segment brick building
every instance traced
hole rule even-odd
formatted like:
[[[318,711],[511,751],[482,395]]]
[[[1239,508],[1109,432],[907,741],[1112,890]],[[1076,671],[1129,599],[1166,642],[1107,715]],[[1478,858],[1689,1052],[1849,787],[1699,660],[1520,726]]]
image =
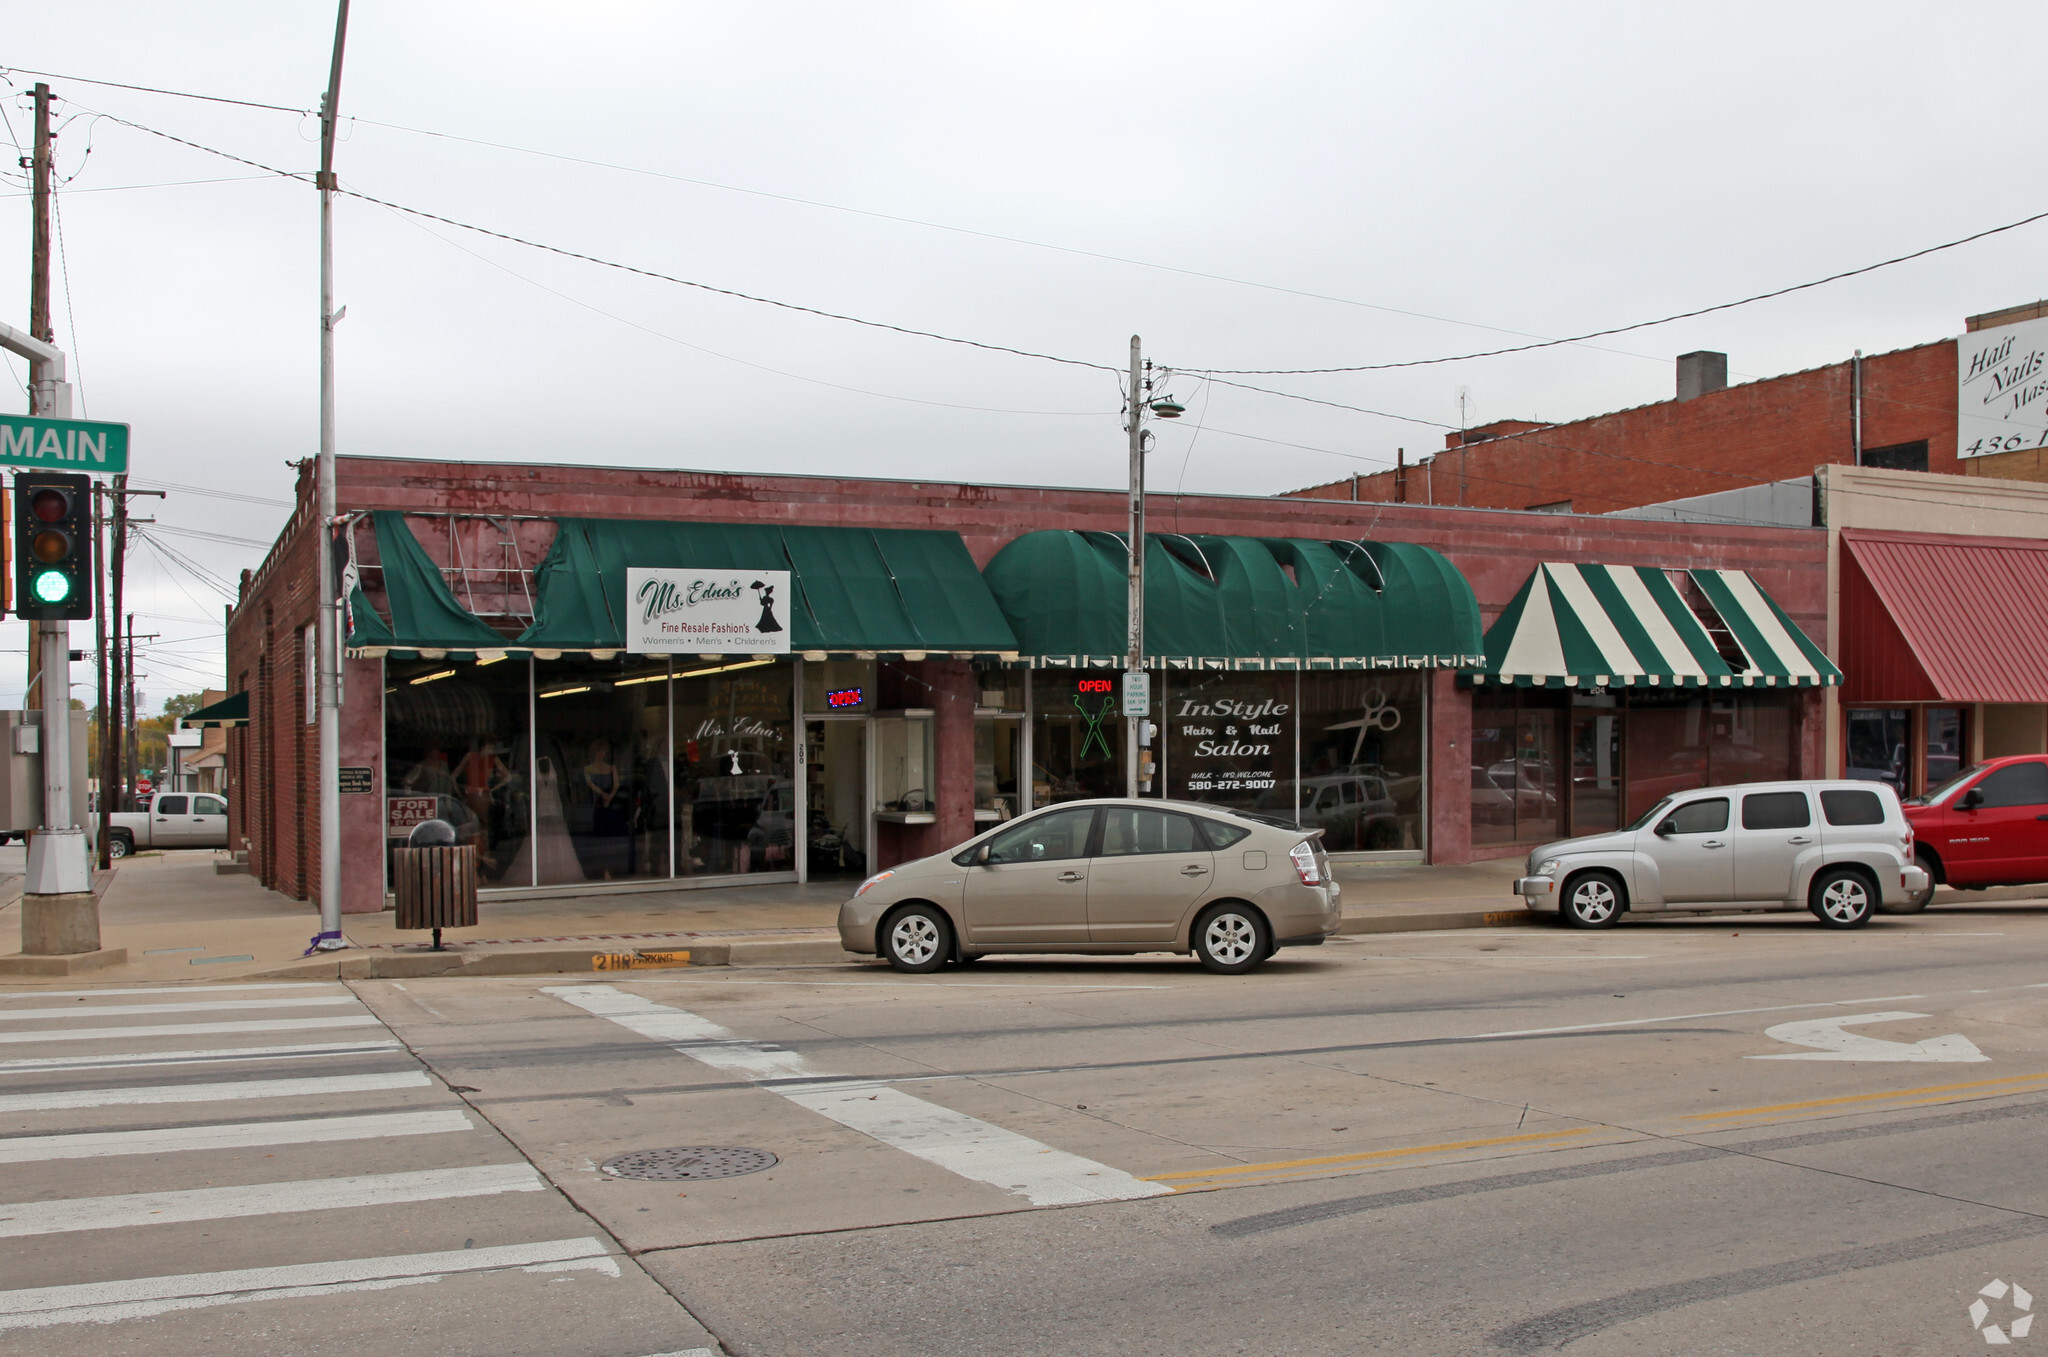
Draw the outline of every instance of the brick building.
[[[1869,356],[1729,387],[1726,355],[1703,351],[1678,358],[1675,397],[1670,400],[1554,425],[1508,420],[1447,434],[1443,450],[1410,465],[1291,492],[1298,497],[1599,514],[1805,476],[1818,465],[1837,464],[2022,480],[2048,480],[2048,450],[2034,447],[1964,459],[1958,457],[1958,341],[1948,339]],[[1968,318],[1967,334],[2041,320],[2048,312],[2048,302]]]
[[[483,852],[486,889],[526,894],[784,881],[862,872],[954,845],[981,827],[1066,798],[1122,792],[1125,743],[1103,674],[1121,666],[1121,491],[342,457],[337,468],[343,539],[361,576],[342,687],[344,912],[382,908],[388,847],[419,817],[446,819]],[[1152,794],[1296,812],[1326,829],[1336,849],[1448,862],[1526,850],[1528,842],[1611,822],[1641,789],[1691,777],[1815,775],[1823,752],[1820,689],[1834,673],[1785,638],[1825,634],[1826,535],[1812,530],[1193,494],[1152,501],[1146,626],[1159,737]],[[248,723],[227,736],[232,838],[266,886],[306,899],[319,883],[311,688],[316,548],[309,466],[290,521],[260,568],[245,573],[225,638],[231,691],[247,695]],[[792,572],[789,654],[631,654],[620,638],[625,569],[684,563]],[[1612,579],[1640,600],[1655,592],[1691,648],[1604,654],[1583,673],[1492,663],[1514,647],[1486,629],[1538,592],[1544,619],[1596,608],[1587,580],[1618,610]],[[1249,741],[1197,741],[1168,718],[1193,704],[1273,722],[1259,768],[1219,768]],[[1737,574],[1776,651],[1714,590]],[[1625,748],[1633,720],[1656,755],[1631,774]],[[1349,619],[1381,629],[1368,643],[1332,639]]]

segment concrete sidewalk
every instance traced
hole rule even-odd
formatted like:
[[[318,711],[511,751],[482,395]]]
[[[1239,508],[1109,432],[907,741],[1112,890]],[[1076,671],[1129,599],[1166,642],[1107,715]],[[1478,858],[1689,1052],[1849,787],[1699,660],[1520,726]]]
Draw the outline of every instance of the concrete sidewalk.
[[[813,965],[852,962],[839,945],[833,923],[851,883],[718,888],[483,902],[479,928],[447,931],[444,952],[429,951],[429,934],[397,931],[393,912],[343,917],[349,950],[304,956],[319,921],[312,907],[263,888],[247,875],[216,875],[217,853],[198,851],[142,855],[122,862],[101,898],[103,945],[127,950],[126,962],[66,976],[6,977],[4,984],[70,987],[270,979],[403,978],[456,973],[475,976],[632,970],[682,965]],[[1346,935],[1554,923],[1524,910],[1508,890],[1523,861],[1510,858],[1468,865],[1339,863]],[[0,879],[0,947],[19,946],[19,878]],[[1936,904],[1966,905],[2039,898],[2039,887],[1960,894],[1942,890]]]
[[[141,855],[121,862],[101,899],[103,945],[127,950],[126,962],[63,976],[7,977],[7,984],[80,986],[293,978],[398,978],[458,972],[467,975],[565,973],[681,965],[825,964],[852,960],[838,945],[834,923],[851,882],[719,888],[482,902],[480,927],[445,932],[446,952],[431,952],[429,934],[397,931],[394,913],[344,916],[345,952],[303,956],[319,923],[311,906],[265,889],[248,876],[216,874],[217,853],[197,851]],[[1342,864],[1346,933],[1485,926],[1534,921],[1507,892],[1517,861],[1454,867]],[[0,888],[0,946],[19,946],[18,877]]]

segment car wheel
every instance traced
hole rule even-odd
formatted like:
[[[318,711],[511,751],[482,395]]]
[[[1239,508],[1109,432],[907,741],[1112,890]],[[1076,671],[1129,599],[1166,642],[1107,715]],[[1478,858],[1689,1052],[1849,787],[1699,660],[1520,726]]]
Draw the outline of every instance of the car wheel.
[[[1881,899],[1874,905],[1878,912],[1895,915],[1913,914],[1924,910],[1931,904],[1939,875],[1931,858],[1923,852],[1916,852],[1915,863],[1928,877],[1928,885],[1921,891],[1908,896],[1900,904],[1886,904]]]
[[[1571,880],[1559,912],[1569,925],[1578,928],[1593,929],[1610,927],[1618,921],[1624,905],[1624,888],[1620,880],[1611,874],[1603,872],[1589,872]]]
[[[120,859],[129,856],[132,852],[132,846],[129,840],[120,836],[111,836],[109,844],[109,858],[114,859]]]
[[[952,950],[951,929],[945,915],[933,906],[915,906],[894,915],[884,929],[884,953],[890,965],[899,971],[922,973],[939,970]]]
[[[1861,874],[1852,870],[1839,868],[1821,872],[1810,888],[1809,908],[1824,925],[1836,928],[1853,928],[1866,924],[1872,913],[1873,891],[1867,879]]]
[[[1218,974],[1242,974],[1261,964],[1272,953],[1270,932],[1262,915],[1249,907],[1230,905],[1214,907],[1196,920],[1193,939],[1195,954],[1206,969]]]

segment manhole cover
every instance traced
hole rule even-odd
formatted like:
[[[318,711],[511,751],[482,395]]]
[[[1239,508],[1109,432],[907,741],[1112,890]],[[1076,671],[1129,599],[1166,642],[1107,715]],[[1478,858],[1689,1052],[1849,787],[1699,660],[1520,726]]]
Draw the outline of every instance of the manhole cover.
[[[775,1166],[779,1160],[768,1151],[741,1147],[692,1146],[636,1151],[614,1157],[601,1165],[602,1172],[620,1178],[666,1181],[726,1178],[756,1172]]]

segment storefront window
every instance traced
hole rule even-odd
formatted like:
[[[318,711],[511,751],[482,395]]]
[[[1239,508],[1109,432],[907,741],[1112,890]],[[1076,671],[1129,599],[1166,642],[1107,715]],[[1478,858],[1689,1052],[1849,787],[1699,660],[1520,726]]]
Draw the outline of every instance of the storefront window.
[[[533,835],[529,845],[535,883],[542,886],[668,876],[667,660],[631,656],[608,662],[581,660],[540,661],[534,667],[536,740]]]
[[[1020,668],[977,665],[975,671],[977,708],[984,712],[1022,713],[1025,708],[1025,687],[1030,671]]]
[[[1299,676],[1300,790],[1273,804],[1296,806],[1303,827],[1325,829],[1323,844],[1330,851],[1415,851],[1424,848],[1426,816],[1423,773],[1425,754],[1424,675],[1404,672],[1311,672]]]
[[[1124,736],[1118,689],[1118,670],[1053,670],[1032,671],[1034,720],[1032,781],[1034,806],[1088,798],[1122,796],[1126,790],[1123,757]]]
[[[1538,841],[1562,836],[1565,817],[1564,764],[1561,727],[1566,713],[1565,694],[1555,690],[1498,688],[1475,690],[1470,774],[1473,842],[1483,844]]]
[[[1295,802],[1296,677],[1291,673],[1235,672],[1202,673],[1172,672],[1164,676],[1163,698],[1166,796],[1243,809],[1255,808],[1291,816]]]
[[[1627,819],[1634,820],[1666,795],[1709,785],[1708,756],[1708,698],[1698,689],[1655,695],[1635,695],[1628,709]]]
[[[1965,712],[1961,707],[1928,707],[1923,709],[1925,724],[1925,762],[1923,790],[1937,786],[1956,774],[1966,763]]]
[[[1022,750],[1022,720],[979,716],[975,723],[974,774],[974,808],[976,822],[999,822],[1013,818],[1021,809],[1019,776]]]
[[[1619,695],[1609,694],[1574,694],[1571,715],[1571,833],[1581,835],[1619,829],[1623,779],[1623,733],[1625,721]]]
[[[876,707],[876,666],[873,660],[844,660],[806,661],[804,665],[804,711],[809,714],[868,712]]]
[[[700,667],[678,658],[674,686],[677,874],[689,876],[793,871],[795,867],[792,688],[794,666],[786,660]]]
[[[935,813],[936,793],[932,778],[936,768],[934,721],[929,715],[913,716],[880,716],[874,723],[876,754],[875,778],[876,812],[879,817],[905,823],[930,822],[902,817],[929,817]]]
[[[1889,783],[1902,796],[1907,794],[1909,753],[1908,735],[1909,711],[1904,708],[1850,708],[1846,714],[1846,774],[1848,778]]]
[[[532,861],[524,851],[529,831],[528,770],[528,662],[516,659],[485,665],[393,660],[385,666],[387,844],[401,847],[413,826],[427,819],[441,819],[453,825],[459,842],[477,846],[480,881],[486,886],[530,886]]]

